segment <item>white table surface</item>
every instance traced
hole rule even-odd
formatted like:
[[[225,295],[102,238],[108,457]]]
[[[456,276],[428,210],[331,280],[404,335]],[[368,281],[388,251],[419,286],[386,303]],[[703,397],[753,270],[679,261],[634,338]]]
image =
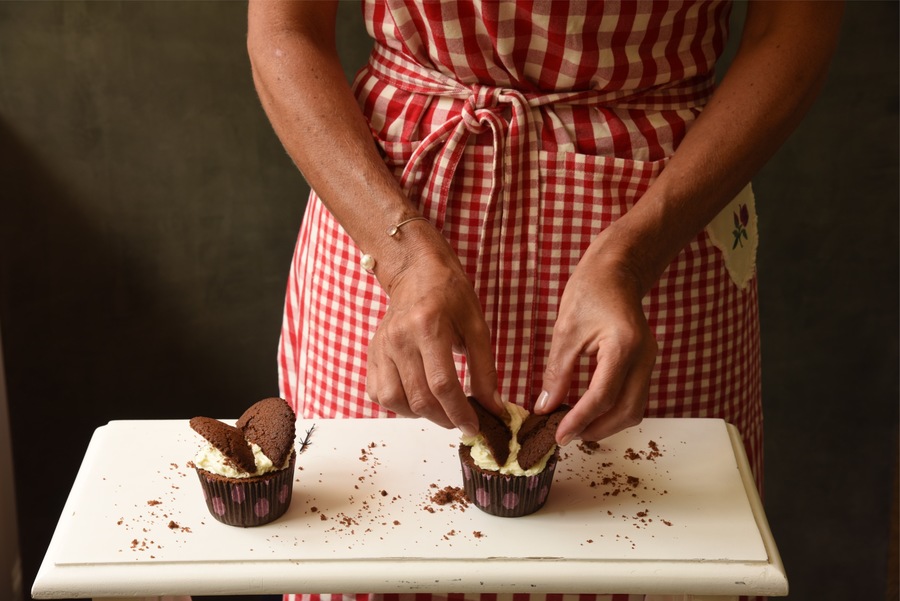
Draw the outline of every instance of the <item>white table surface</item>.
[[[418,420],[299,420],[298,440],[314,425],[310,445],[298,457],[291,508],[278,521],[248,530],[220,524],[208,514],[194,470],[187,465],[202,442],[185,420],[115,421],[96,429],[31,592],[34,598],[252,594],[292,592],[606,592],[684,595],[787,594],[787,579],[757,495],[736,430],[719,419],[652,419],[606,440],[593,452],[576,442],[563,449],[549,501],[539,513],[516,519],[492,517],[472,506],[438,505],[430,498],[439,488],[462,485],[457,450],[458,433]]]

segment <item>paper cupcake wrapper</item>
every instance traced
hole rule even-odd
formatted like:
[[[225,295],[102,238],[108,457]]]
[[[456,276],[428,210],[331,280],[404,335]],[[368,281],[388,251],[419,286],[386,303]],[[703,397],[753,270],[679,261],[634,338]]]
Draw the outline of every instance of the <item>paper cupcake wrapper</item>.
[[[243,527],[255,527],[274,521],[286,512],[291,502],[296,454],[292,453],[288,467],[261,477],[256,477],[244,480],[238,478],[222,479],[214,476],[198,467],[197,472],[209,512],[217,520],[228,525]]]
[[[476,507],[489,514],[501,517],[520,517],[536,512],[545,504],[550,491],[558,458],[558,451],[549,459],[544,470],[532,476],[511,476],[474,468],[463,460],[463,449],[461,444],[460,452],[464,489],[468,498]]]

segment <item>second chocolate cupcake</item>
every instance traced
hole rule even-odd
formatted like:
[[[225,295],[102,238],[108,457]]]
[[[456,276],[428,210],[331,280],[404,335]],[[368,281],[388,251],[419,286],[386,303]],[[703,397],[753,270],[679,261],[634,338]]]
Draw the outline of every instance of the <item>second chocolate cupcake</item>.
[[[551,414],[539,416],[531,414],[524,408],[507,402],[507,418],[502,420],[482,408],[474,399],[469,399],[479,418],[480,433],[473,437],[463,437],[459,449],[464,489],[470,501],[483,511],[501,517],[520,517],[536,512],[544,505],[549,495],[559,454],[555,438],[557,426],[569,408],[562,408]]]

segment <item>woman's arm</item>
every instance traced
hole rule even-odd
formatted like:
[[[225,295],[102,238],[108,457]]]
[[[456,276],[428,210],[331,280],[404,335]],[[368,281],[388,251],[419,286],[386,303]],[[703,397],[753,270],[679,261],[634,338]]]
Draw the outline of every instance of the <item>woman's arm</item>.
[[[475,293],[457,258],[440,233],[424,220],[405,224],[398,239],[386,235],[389,227],[418,214],[381,158],[367,124],[348,85],[336,51],[335,38],[336,1],[251,0],[248,15],[248,47],[255,84],[263,106],[284,147],[322,201],[359,247],[376,258],[375,274],[390,298],[390,305],[369,346],[367,390],[371,399],[404,416],[423,416],[448,427],[455,425],[467,433],[477,432],[477,419],[459,383],[452,355],[453,348],[467,352],[471,374],[472,393],[494,412],[499,412],[496,373],[489,334]]]
[[[837,39],[843,3],[788,1],[751,1],[739,50],[724,79],[692,126],[659,177],[635,206],[594,240],[577,267],[564,292],[554,333],[540,402],[541,410],[549,410],[561,403],[567,391],[576,357],[585,354],[597,355],[598,367],[588,389],[560,426],[557,438],[564,443],[577,436],[595,441],[641,421],[657,349],[639,303],[676,255],[715,217],[765,163],[796,127],[822,87]]]

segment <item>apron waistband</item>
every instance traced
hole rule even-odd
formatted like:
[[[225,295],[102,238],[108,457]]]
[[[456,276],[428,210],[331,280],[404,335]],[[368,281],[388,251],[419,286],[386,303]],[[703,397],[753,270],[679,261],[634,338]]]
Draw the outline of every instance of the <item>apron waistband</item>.
[[[491,132],[493,150],[490,188],[486,210],[480,225],[478,252],[474,282],[476,292],[483,301],[485,318],[493,333],[504,327],[504,317],[495,307],[514,305],[523,317],[524,340],[530,341],[535,325],[534,306],[526,300],[534,283],[529,275],[538,273],[541,214],[538,124],[541,118],[536,112],[543,106],[567,104],[654,110],[672,110],[695,107],[706,99],[713,88],[711,78],[638,92],[570,91],[538,93],[521,91],[507,87],[475,84],[468,85],[415,62],[393,49],[377,43],[369,60],[370,71],[380,80],[408,93],[463,99],[460,110],[420,140],[404,168],[400,182],[405,192],[420,191],[422,212],[439,229],[443,228],[451,184],[471,135]],[[522,348],[520,365],[515,368],[521,373],[531,373],[531,351]],[[484,299],[494,297],[497,303],[485,303]]]

